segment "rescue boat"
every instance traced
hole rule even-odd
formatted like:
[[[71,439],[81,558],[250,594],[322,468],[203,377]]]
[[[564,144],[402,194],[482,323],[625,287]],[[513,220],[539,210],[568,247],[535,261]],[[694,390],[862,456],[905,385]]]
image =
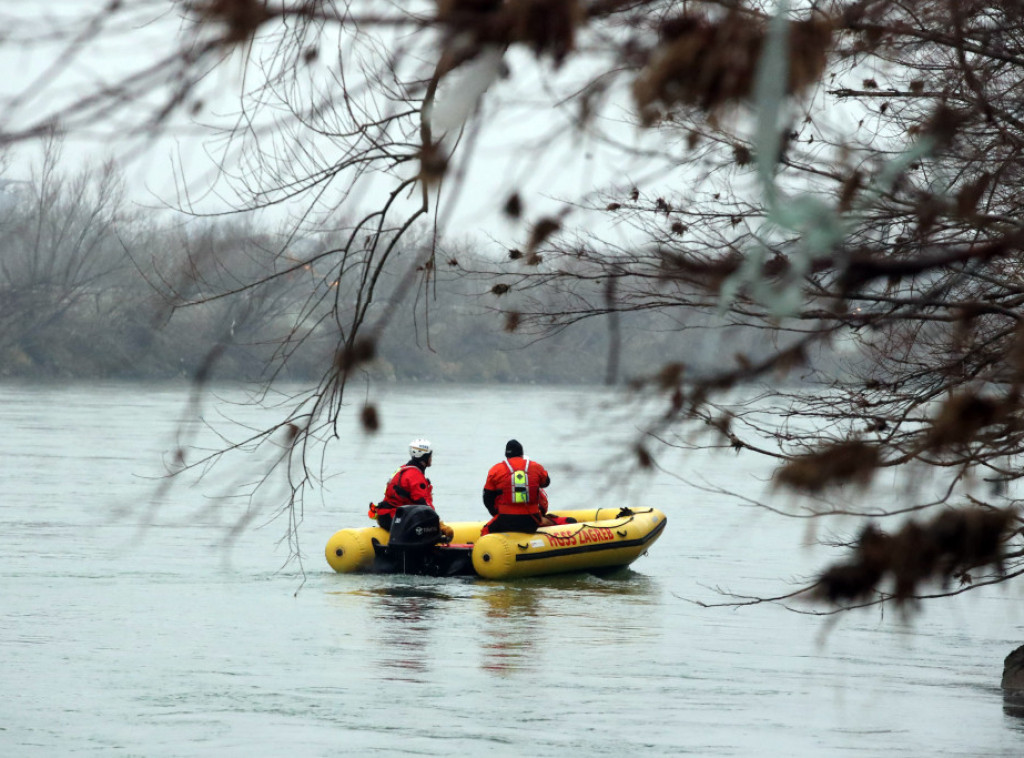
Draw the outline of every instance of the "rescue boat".
[[[544,527],[533,533],[509,532],[480,535],[485,522],[448,523],[454,534],[449,544],[438,544],[439,531],[431,524],[416,522],[416,516],[437,520],[436,514],[427,506],[406,506],[411,510],[403,525],[397,515],[390,533],[378,526],[342,529],[330,537],[325,548],[326,561],[338,573],[402,573],[441,576],[474,575],[489,579],[502,579],[627,566],[647,551],[661,535],[667,520],[663,512],[654,508],[610,508],[563,511],[550,514],[575,519],[576,523]]]

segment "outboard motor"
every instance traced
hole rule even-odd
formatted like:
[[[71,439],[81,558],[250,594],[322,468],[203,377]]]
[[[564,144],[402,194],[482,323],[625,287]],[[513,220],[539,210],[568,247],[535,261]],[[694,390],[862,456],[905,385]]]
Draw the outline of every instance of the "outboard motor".
[[[438,514],[434,509],[426,505],[406,505],[396,509],[390,530],[389,545],[396,548],[422,548],[432,546],[441,540],[440,521]]]
[[[408,505],[397,508],[391,524],[389,540],[387,545],[374,544],[375,557],[372,570],[379,573],[391,573],[440,576],[472,575],[471,546],[443,546],[438,544],[442,538],[439,517],[434,509],[425,505]]]

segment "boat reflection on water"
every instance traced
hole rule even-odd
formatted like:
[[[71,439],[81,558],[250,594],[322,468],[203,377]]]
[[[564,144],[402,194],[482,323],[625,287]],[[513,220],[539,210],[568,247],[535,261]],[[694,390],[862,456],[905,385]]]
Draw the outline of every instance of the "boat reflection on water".
[[[487,621],[482,639],[481,650],[481,666],[484,670],[497,675],[506,675],[523,668],[533,659],[538,641],[544,639],[544,623],[540,612],[542,589],[522,584],[497,584],[484,589],[481,595],[484,602],[484,614]]]
[[[589,573],[566,574],[509,581],[402,576],[361,576],[362,587],[331,594],[344,604],[348,622],[359,625],[363,639],[355,645],[369,654],[361,659],[383,680],[425,683],[438,674],[469,664],[494,677],[542,667],[549,651],[561,649],[576,634],[586,634],[580,645],[621,645],[623,632],[634,638],[645,636],[644,625],[629,620],[647,618],[662,594],[659,582],[625,567],[600,577]],[[350,600],[363,600],[358,604],[368,615],[361,625]]]
[[[429,678],[434,657],[432,649],[434,629],[443,624],[447,607],[456,597],[433,587],[401,584],[396,586],[363,590],[355,594],[372,597],[371,612],[374,618],[373,632],[376,637],[376,663],[383,678],[399,681],[423,681]]]
[[[1024,691],[1020,690],[1003,690],[1003,712],[1008,716],[1018,719],[1024,720]]]
[[[637,606],[650,605],[659,594],[658,585],[652,579],[623,567],[600,577],[590,573],[565,574],[508,582],[481,582],[476,585],[482,600],[486,625],[481,644],[481,668],[490,673],[501,676],[538,666],[542,648],[547,645],[555,647],[566,643],[565,633],[567,621],[574,629],[585,623],[598,627],[591,630],[591,638],[615,637],[621,633],[621,615],[624,609],[616,605],[625,601],[632,610],[643,613]],[[613,625],[601,621],[601,616],[617,619]]]

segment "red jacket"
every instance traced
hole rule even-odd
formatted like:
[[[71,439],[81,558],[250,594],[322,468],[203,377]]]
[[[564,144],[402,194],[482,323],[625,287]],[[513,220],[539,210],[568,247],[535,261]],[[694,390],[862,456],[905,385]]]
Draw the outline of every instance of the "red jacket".
[[[383,500],[377,504],[376,513],[380,515],[393,515],[397,507],[405,505],[418,504],[424,504],[433,508],[432,495],[432,486],[420,467],[411,462],[398,469],[388,482]]]
[[[543,495],[541,488],[550,485],[550,478],[545,468],[539,463],[523,457],[513,457],[497,463],[489,470],[485,484],[483,496],[485,504],[491,513],[514,515],[538,514],[542,512],[541,505]],[[524,471],[526,475],[524,501],[517,502],[514,493],[513,473],[519,471]]]

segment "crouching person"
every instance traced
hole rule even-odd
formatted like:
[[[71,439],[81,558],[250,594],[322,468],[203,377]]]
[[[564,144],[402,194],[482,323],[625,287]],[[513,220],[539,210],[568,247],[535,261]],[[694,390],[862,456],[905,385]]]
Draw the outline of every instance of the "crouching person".
[[[506,443],[504,460],[496,464],[489,471],[483,488],[483,503],[493,518],[483,527],[482,534],[502,532],[535,532],[539,527],[553,525],[554,521],[546,516],[547,498],[542,489],[550,485],[550,477],[543,465],[524,456],[523,446],[514,438]]]
[[[370,503],[368,516],[376,520],[379,526],[390,532],[397,508],[408,505],[424,505],[433,509],[432,484],[425,474],[425,470],[432,465],[432,448],[429,440],[420,438],[409,444],[410,460],[396,471],[388,481],[383,499],[378,503]],[[451,528],[441,523],[441,531],[445,539],[450,540],[452,536]]]

